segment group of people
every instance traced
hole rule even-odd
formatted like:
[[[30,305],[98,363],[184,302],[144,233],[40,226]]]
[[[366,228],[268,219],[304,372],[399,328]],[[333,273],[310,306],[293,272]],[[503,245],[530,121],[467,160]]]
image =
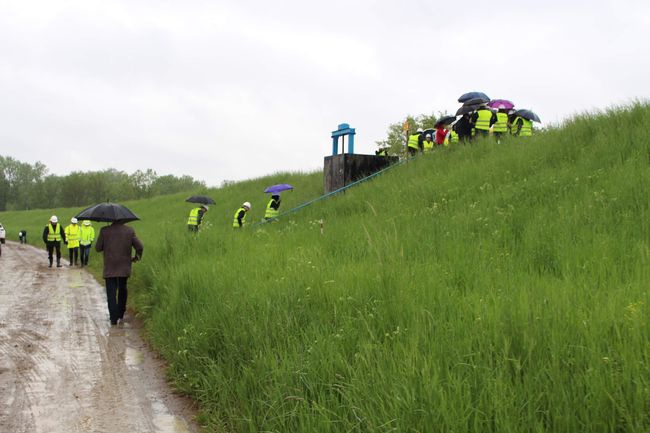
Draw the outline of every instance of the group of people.
[[[80,224],[76,217],[71,218],[69,225],[64,228],[58,221],[57,216],[53,215],[44,229],[42,237],[48,252],[49,267],[53,267],[54,255],[56,251],[56,266],[61,268],[61,244],[62,242],[67,246],[69,254],[69,266],[87,266],[89,261],[91,246],[95,239],[95,233],[94,228],[89,220],[85,220]],[[24,236],[26,239],[26,232],[21,230],[21,243],[22,241],[22,233],[25,232]]]
[[[141,259],[143,252],[143,244],[137,237],[133,228],[118,220],[107,226],[101,228],[95,246],[95,251],[104,253],[103,277],[106,283],[107,303],[111,325],[117,325],[119,320],[124,320],[128,293],[127,286],[127,281],[131,274],[131,263]],[[69,225],[64,228],[59,222],[57,216],[53,215],[48,222],[43,231],[43,237],[48,253],[49,267],[53,266],[54,254],[56,250],[56,266],[61,268],[61,242],[65,244],[69,251],[69,266],[88,266],[91,246],[95,240],[95,232],[90,220],[83,220],[80,225],[76,217],[71,218]],[[136,251],[132,258],[132,250]]]
[[[200,228],[204,220],[205,213],[209,211],[209,205],[205,204],[201,204],[201,205],[190,210],[187,224],[190,232],[197,232]],[[250,202],[246,201],[236,210],[233,219],[232,227],[235,229],[239,229],[245,226],[248,213],[251,209],[252,206]],[[273,194],[267,204],[264,219],[267,220],[271,220],[279,215],[279,209],[281,202],[281,198],[279,194]]]
[[[484,105],[473,112],[464,114],[457,121],[441,122],[437,123],[434,129],[425,130],[418,128],[416,132],[408,135],[406,148],[411,157],[419,152],[427,152],[432,150],[437,146],[471,142],[478,137],[494,136],[498,143],[505,134],[520,137],[532,136],[533,130],[532,121],[509,111],[505,109],[494,111]],[[383,148],[377,151],[377,155],[387,155],[389,149]],[[453,121],[454,117],[449,116],[445,118]]]

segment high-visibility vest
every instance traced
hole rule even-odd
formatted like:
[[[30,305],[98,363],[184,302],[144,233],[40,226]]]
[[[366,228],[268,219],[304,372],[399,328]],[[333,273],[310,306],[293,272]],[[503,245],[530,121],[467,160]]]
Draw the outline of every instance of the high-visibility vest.
[[[243,227],[246,219],[247,213],[243,207],[240,207],[235,213],[234,215],[233,228],[240,228],[238,217],[239,213],[244,210],[244,214],[241,220],[241,227]]]
[[[80,227],[76,224],[69,224],[65,229],[66,238],[67,242],[67,247],[70,249],[79,247],[80,235]]]
[[[190,212],[187,224],[193,226],[198,226],[198,215],[201,208],[197,207],[198,208],[193,208]]]
[[[453,130],[451,130],[449,136],[449,143],[454,144],[459,143],[459,135]]]
[[[47,241],[50,242],[54,242],[58,241],[59,243],[62,239],[61,230],[61,225],[57,223],[55,227],[53,227],[51,223],[49,224],[48,225],[48,230]]]
[[[493,128],[493,132],[498,133],[503,133],[507,132],[508,128],[507,124],[508,120],[508,115],[505,113],[499,112],[496,114],[497,120],[495,124],[494,122]]]
[[[485,109],[480,109],[477,111],[478,117],[475,124],[475,129],[480,130],[490,130],[490,122],[493,114],[491,110]]]
[[[420,134],[413,134],[409,136],[408,141],[408,147],[413,148],[417,150],[419,150],[419,140]]]
[[[265,219],[269,219],[277,217],[279,214],[279,210],[273,208],[272,205],[277,201],[273,198],[271,198],[267,205],[267,207],[265,213]]]
[[[516,123],[517,125],[519,119],[523,120],[522,121],[522,125],[520,130],[518,136],[522,137],[527,136],[532,136],[532,121],[526,119],[518,116],[513,123],[513,133],[516,133]]]
[[[81,228],[81,233],[80,244],[86,246],[86,245],[90,245],[94,240],[95,236],[95,232],[93,227],[92,226],[88,226],[82,225]]]
[[[424,151],[430,151],[434,149],[435,143],[434,141],[429,141],[425,140],[424,139],[423,144]]]

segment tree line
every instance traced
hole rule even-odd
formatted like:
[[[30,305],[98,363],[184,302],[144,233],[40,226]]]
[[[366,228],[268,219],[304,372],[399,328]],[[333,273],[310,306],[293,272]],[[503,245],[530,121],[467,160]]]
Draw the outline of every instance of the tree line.
[[[63,207],[75,207],[107,201],[118,201],[147,198],[159,195],[176,193],[188,190],[206,187],[205,183],[194,179],[190,176],[159,175],[151,169],[135,171],[131,174],[114,169],[83,172],[77,171],[61,176],[48,173],[47,167],[39,161],[33,164],[22,162],[10,157],[0,156],[0,211]]]

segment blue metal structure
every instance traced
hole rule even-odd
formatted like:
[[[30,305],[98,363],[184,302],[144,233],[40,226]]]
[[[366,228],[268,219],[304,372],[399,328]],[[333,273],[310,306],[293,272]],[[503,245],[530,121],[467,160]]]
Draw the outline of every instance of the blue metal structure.
[[[343,123],[338,125],[338,129],[332,132],[332,155],[338,154],[338,145],[339,137],[343,138],[342,139],[342,153],[345,153],[345,136],[349,134],[348,145],[348,154],[354,154],[354,137],[356,133],[354,128],[350,128],[349,124]]]

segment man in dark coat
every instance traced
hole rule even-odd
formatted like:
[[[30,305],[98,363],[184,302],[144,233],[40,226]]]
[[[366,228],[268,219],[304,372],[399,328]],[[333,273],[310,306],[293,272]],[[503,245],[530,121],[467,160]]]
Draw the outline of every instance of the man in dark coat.
[[[106,282],[107,301],[111,325],[116,325],[119,320],[123,320],[128,296],[127,283],[128,278],[131,274],[131,263],[141,259],[143,252],[143,244],[137,237],[133,228],[126,225],[121,221],[116,221],[112,225],[101,228],[95,247],[97,252],[103,252],[104,258],[103,276]],[[132,249],[135,250],[135,257],[131,257]]]
[[[57,267],[62,267],[61,262],[61,242],[66,242],[66,238],[65,233],[62,227],[58,222],[58,219],[54,214],[46,226],[45,226],[42,237],[48,251],[49,267],[52,267],[53,263],[53,253],[56,248]]]

